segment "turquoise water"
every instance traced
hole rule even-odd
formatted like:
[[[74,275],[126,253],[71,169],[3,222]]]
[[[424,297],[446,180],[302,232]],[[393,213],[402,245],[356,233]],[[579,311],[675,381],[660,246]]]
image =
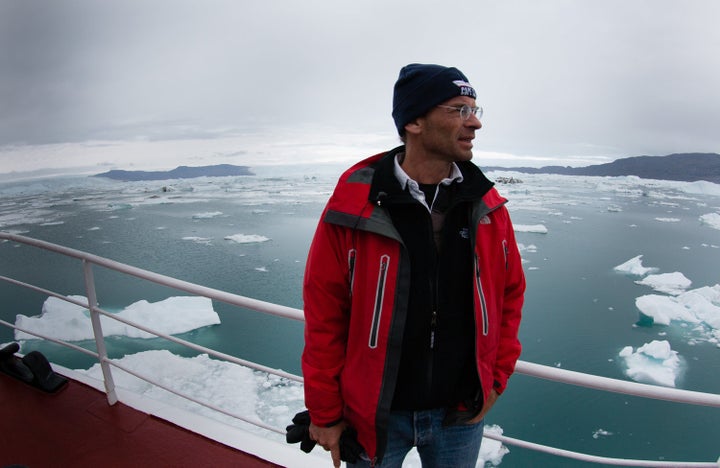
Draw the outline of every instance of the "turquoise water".
[[[520,175],[525,183],[498,187],[511,201],[509,205],[515,225],[543,225],[548,233],[517,232],[529,281],[522,327],[523,360],[620,379],[627,379],[618,352],[627,345],[638,347],[653,340],[668,340],[685,362],[677,387],[720,394],[720,348],[690,328],[674,322],[670,326],[635,327],[639,317],[634,298],[654,291],[635,282],[638,278],[616,273],[612,268],[640,254],[644,265],[658,268],[659,273],[681,272],[692,281],[691,289],[720,283],[720,231],[699,221],[701,215],[720,212],[720,196],[696,194],[687,184],[659,183],[637,180]],[[319,173],[309,168],[265,171],[254,177],[129,184],[87,179],[47,181],[37,185],[0,185],[0,228],[72,247],[160,273],[234,293],[298,308],[302,307],[301,288],[305,257],[318,217],[334,183],[335,168]],[[507,436],[598,455],[655,459],[701,461],[717,460],[720,435],[720,410],[652,401],[582,389],[515,375],[487,422],[500,425]],[[189,332],[181,337],[244,358],[299,374],[302,345],[302,324],[214,303],[223,324]],[[67,294],[85,294],[79,263],[8,242],[0,244],[0,273]],[[140,299],[156,301],[179,293],[95,267],[99,303],[109,310],[120,309]],[[39,315],[45,296],[0,282],[0,318],[13,322],[16,314]],[[582,466],[586,465],[511,447],[501,466]],[[162,341],[112,337],[107,342],[113,358],[144,349],[168,348],[179,354],[188,354]],[[54,346],[27,342],[22,351],[41,349],[54,361],[70,367],[88,368],[94,361]],[[240,244],[223,238],[239,233],[268,237],[267,242]],[[12,341],[12,334],[1,328],[0,342]]]

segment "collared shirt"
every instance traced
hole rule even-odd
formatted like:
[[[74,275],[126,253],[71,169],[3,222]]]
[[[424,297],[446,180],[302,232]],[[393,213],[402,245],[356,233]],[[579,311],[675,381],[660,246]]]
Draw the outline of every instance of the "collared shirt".
[[[394,174],[401,186],[403,190],[408,189],[411,196],[427,208],[430,213],[432,213],[432,207],[438,195],[437,187],[432,202],[428,207],[425,194],[420,188],[419,184],[408,175],[401,167],[401,161],[405,158],[405,153],[400,153],[395,157],[394,166]],[[444,178],[438,185],[443,185],[448,186],[457,180],[459,183],[463,181],[463,176],[457,164],[453,162],[451,166],[451,171],[448,177]]]

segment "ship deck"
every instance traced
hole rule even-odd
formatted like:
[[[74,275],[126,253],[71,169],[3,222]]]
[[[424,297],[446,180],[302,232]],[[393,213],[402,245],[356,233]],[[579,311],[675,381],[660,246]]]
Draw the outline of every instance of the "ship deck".
[[[245,468],[274,467],[280,466],[212,440],[159,418],[134,409],[120,402],[110,406],[104,393],[71,379],[67,385],[55,394],[49,394],[0,372],[0,466],[16,465],[29,467],[38,466],[72,466],[77,468],[103,466],[126,467],[148,466],[203,467],[241,466]]]

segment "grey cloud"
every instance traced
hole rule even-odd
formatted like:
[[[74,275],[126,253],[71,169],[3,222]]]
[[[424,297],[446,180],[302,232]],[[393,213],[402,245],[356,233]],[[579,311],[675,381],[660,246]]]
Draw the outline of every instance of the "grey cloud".
[[[446,2],[441,9],[431,1],[294,1],[254,2],[31,0],[0,2],[0,144],[31,144],[109,139],[217,138],[253,125],[325,123],[357,129],[392,129],[390,110],[393,83],[401,66],[415,60],[459,66],[477,87],[487,116],[477,144],[490,151],[562,157],[584,154],[622,156],[719,149],[720,101],[720,63],[715,56],[720,47],[720,34],[714,20],[720,16],[720,4],[712,0],[681,2],[666,0],[609,1],[593,3],[568,1]]]

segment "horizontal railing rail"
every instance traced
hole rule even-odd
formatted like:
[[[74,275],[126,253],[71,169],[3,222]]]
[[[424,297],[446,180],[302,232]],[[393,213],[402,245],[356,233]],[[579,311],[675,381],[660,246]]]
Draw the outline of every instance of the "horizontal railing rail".
[[[0,280],[63,300],[88,309],[91,313],[98,351],[94,352],[65,341],[51,338],[0,319],[0,324],[95,357],[103,367],[103,373],[109,405],[117,401],[109,366],[118,368],[138,378],[179,396],[223,414],[276,433],[285,434],[285,430],[273,427],[261,421],[228,411],[175,390],[109,359],[106,352],[99,317],[101,315],[175,343],[226,361],[301,383],[302,377],[245,360],[154,330],[106,311],[97,306],[94,281],[91,266],[95,265],[191,294],[205,297],[238,307],[300,321],[304,320],[302,310],[246,297],[166,276],[75,249],[11,233],[0,232],[0,240],[11,241],[35,247],[80,260],[83,266],[88,300],[84,302],[16,279],[0,275]],[[518,360],[515,372],[532,377],[604,391],[685,404],[720,407],[720,395],[637,383],[582,373]],[[486,432],[484,436],[507,444],[582,461],[627,466],[678,467],[720,467],[720,458],[714,462],[684,462],[624,459],[599,456],[575,452]]]

